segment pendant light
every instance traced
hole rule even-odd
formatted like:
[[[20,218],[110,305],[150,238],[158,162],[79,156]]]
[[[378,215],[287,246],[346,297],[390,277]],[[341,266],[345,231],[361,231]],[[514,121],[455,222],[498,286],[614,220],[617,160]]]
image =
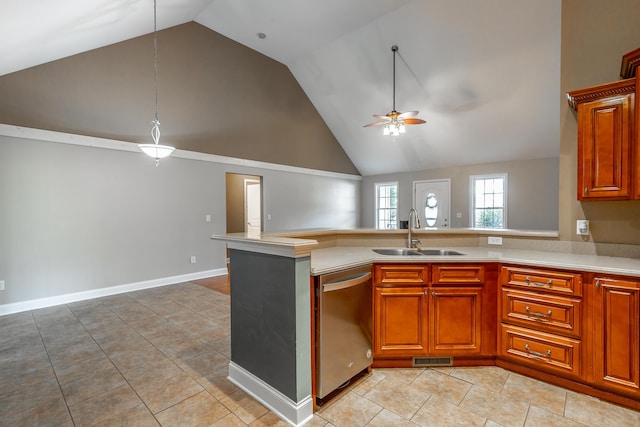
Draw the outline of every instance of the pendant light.
[[[156,167],[159,166],[159,160],[171,155],[175,148],[171,146],[159,144],[160,136],[160,132],[158,114],[158,101],[157,78],[157,7],[156,0],[154,0],[154,31],[153,36],[154,40],[154,79],[155,101],[155,112],[151,134],[154,144],[139,144],[138,147],[143,153],[155,159]]]

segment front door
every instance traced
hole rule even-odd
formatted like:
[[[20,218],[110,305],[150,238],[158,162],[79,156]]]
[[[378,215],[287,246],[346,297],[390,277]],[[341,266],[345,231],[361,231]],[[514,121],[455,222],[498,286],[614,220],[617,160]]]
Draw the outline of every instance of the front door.
[[[422,228],[450,228],[450,222],[449,218],[450,210],[450,179],[443,179],[441,180],[414,181],[414,193],[413,206],[418,213]]]

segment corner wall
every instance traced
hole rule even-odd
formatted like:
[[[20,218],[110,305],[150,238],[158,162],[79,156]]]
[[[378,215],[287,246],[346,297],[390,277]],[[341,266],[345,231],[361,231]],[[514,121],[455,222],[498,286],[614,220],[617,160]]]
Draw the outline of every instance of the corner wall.
[[[576,113],[567,104],[565,95],[568,91],[620,80],[620,70],[622,55],[640,47],[640,0],[617,0],[613,2],[605,2],[598,0],[562,0],[561,90],[559,102],[561,106],[560,179],[559,207],[560,211],[560,239],[580,242],[597,243],[640,244],[640,201],[616,202],[577,202],[577,126]],[[584,238],[575,234],[576,219],[589,219],[591,236]]]

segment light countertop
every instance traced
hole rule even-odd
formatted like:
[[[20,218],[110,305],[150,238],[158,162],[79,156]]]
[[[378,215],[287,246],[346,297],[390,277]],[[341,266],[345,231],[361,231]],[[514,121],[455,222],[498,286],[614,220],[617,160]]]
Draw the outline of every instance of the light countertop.
[[[258,235],[248,235],[241,233],[214,235],[211,239],[227,241],[227,247],[293,257],[310,256],[310,275],[320,275],[373,263],[470,262],[497,262],[574,270],[578,271],[640,277],[640,259],[619,257],[517,249],[494,247],[465,247],[455,246],[450,248],[439,246],[438,249],[453,249],[466,255],[447,255],[443,256],[415,255],[405,256],[381,255],[373,251],[374,248],[382,248],[386,246],[341,246],[315,249],[317,242],[311,238],[302,237],[307,236],[337,233],[369,233],[382,234],[386,231],[361,230],[302,230],[298,232],[273,233]],[[447,232],[457,234],[470,231],[449,230]],[[422,246],[426,249],[431,248],[427,245]]]
[[[369,247],[335,247],[333,248],[315,249],[311,251],[311,275],[319,275],[372,263],[394,263],[447,262],[497,262],[566,269],[598,273],[640,277],[640,260],[628,258],[536,251],[513,249],[501,249],[478,247],[455,247],[438,249],[453,249],[466,255],[436,256],[405,256],[383,255],[377,254]]]

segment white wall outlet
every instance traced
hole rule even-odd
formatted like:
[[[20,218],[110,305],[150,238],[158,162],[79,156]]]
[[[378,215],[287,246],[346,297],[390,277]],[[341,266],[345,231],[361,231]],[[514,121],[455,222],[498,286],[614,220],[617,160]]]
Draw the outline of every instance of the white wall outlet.
[[[196,262],[196,256],[191,256],[190,261],[191,264],[195,264]]]
[[[209,214],[208,213],[205,217],[205,221],[207,222],[211,222],[211,215]]]
[[[271,220],[272,219],[271,214],[267,214],[267,220]]]
[[[576,231],[577,235],[588,235],[589,233],[589,221],[587,220],[577,220],[576,225]]]
[[[462,212],[457,212],[456,214],[456,218],[460,219],[461,217],[462,219]]]
[[[488,239],[488,244],[491,245],[501,245],[503,244],[502,239],[502,237],[496,236],[489,236]]]
[[[4,291],[5,289],[5,282],[4,280],[0,280],[0,291]]]

